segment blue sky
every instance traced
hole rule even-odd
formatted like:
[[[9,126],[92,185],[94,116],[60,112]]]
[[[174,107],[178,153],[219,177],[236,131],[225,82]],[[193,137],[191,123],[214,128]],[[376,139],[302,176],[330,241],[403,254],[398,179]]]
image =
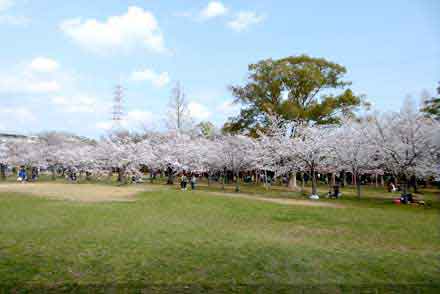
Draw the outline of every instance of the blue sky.
[[[47,130],[61,130],[96,137],[104,133],[109,126],[111,101],[115,84],[120,83],[126,88],[124,106],[127,127],[135,129],[144,124],[151,128],[161,128],[172,86],[177,80],[183,84],[195,120],[209,120],[220,126],[227,117],[236,113],[238,109],[230,105],[232,98],[227,85],[243,83],[246,77],[247,65],[266,58],[277,58],[302,54],[327,58],[348,68],[347,80],[351,80],[356,93],[365,94],[378,110],[398,109],[408,94],[417,99],[424,88],[433,94],[440,77],[440,1],[433,0],[407,1],[222,1],[96,0],[92,1],[14,0],[0,0],[0,32],[2,43],[0,49],[0,132],[32,133]]]

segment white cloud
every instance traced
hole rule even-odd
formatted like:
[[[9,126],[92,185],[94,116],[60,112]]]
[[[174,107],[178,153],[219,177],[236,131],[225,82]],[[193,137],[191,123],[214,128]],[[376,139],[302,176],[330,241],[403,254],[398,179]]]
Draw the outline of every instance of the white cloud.
[[[5,12],[13,6],[15,1],[13,0],[0,0],[0,24],[11,25],[25,25],[29,24],[30,20],[28,17],[12,15],[2,14]]]
[[[56,92],[60,90],[61,88],[57,81],[37,81],[39,82],[35,82],[28,85],[27,86],[28,91],[34,93],[47,93]]]
[[[34,94],[51,93],[59,91],[61,87],[57,81],[53,80],[46,81],[37,79],[33,77],[29,77],[24,75],[20,76],[14,76],[4,75],[0,74],[0,93],[13,93]]]
[[[260,23],[264,21],[265,17],[261,15],[259,15],[255,12],[249,11],[242,11],[237,14],[235,18],[227,23],[227,26],[232,29],[238,32],[239,32],[243,31],[247,29],[252,25],[254,25]]]
[[[24,107],[1,107],[0,110],[0,114],[5,121],[9,121],[9,120],[13,122],[18,120],[19,121],[25,121],[27,122],[36,121],[36,118],[30,110]]]
[[[129,111],[122,121],[122,124],[127,127],[137,127],[150,124],[153,122],[153,115],[151,112],[138,110],[131,110],[133,111]]]
[[[93,97],[86,95],[73,95],[71,96],[58,96],[52,97],[51,102],[59,107],[62,111],[66,112],[75,113],[91,113],[102,112],[110,109],[108,105],[101,105],[97,99]]]
[[[127,129],[132,129],[148,127],[152,126],[154,123],[154,114],[150,112],[146,111],[136,110],[131,110],[125,115],[121,121],[121,126]],[[107,131],[112,129],[113,125],[113,121],[107,120],[109,121],[103,121],[99,122],[95,125],[97,129],[105,130]]]
[[[30,65],[31,69],[37,72],[41,72],[48,73],[56,71],[59,67],[59,66],[58,62],[50,58],[44,57],[38,57],[34,59],[33,59]]]
[[[0,15],[0,24],[13,25],[20,26],[24,26],[29,24],[30,23],[30,19],[27,17],[22,16],[6,15]]]
[[[200,19],[205,20],[221,16],[227,14],[228,10],[221,1],[212,1],[208,3],[208,4],[200,13]]]
[[[67,20],[61,23],[60,27],[62,31],[74,41],[83,47],[92,51],[100,53],[108,52],[109,50],[122,49],[128,50],[138,46],[144,47],[156,52],[165,52],[164,39],[156,18],[152,13],[135,6],[130,6],[125,14],[118,16],[111,16],[104,22],[94,19],[83,20],[79,18]]]
[[[240,110],[240,106],[234,103],[232,102],[234,101],[225,101],[216,108],[218,112],[219,112],[226,116],[231,116],[236,115],[238,114]]]
[[[108,130],[112,129],[112,127],[113,125],[111,121],[102,121],[104,122],[99,122],[95,124],[96,128],[103,130],[109,131]]]
[[[59,64],[54,60],[44,57],[38,57],[29,62],[13,67],[10,71],[2,73],[0,71],[0,93],[29,94],[35,94],[52,93],[60,91],[61,89],[60,81],[64,81],[69,78],[68,75],[61,73],[55,75],[51,74],[59,68]]]
[[[157,73],[154,71],[150,69],[147,69],[139,71],[135,71],[131,74],[130,79],[133,81],[149,81],[155,86],[160,88],[166,86],[170,81],[170,77],[168,73],[168,72]]]
[[[16,133],[20,130],[22,131],[31,128],[35,128],[38,122],[37,118],[29,108],[21,106],[8,106],[10,107],[0,106],[0,130],[7,132]]]
[[[198,120],[204,120],[208,119],[211,115],[211,113],[206,106],[203,105],[197,102],[193,102],[195,101],[188,103],[188,107],[191,117],[192,117]]]
[[[14,3],[14,1],[12,0],[0,0],[0,12],[4,11],[10,8]]]

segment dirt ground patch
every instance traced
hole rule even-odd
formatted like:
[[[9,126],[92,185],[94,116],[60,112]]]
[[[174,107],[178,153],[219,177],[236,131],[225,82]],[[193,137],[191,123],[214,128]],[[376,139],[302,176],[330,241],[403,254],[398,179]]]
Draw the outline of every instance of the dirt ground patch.
[[[299,200],[293,199],[271,198],[265,197],[255,196],[248,194],[223,193],[218,192],[208,192],[209,194],[219,196],[225,196],[230,197],[241,198],[258,201],[268,202],[280,204],[285,205],[298,205],[302,206],[323,207],[344,208],[345,206],[341,204],[335,203],[324,202],[317,200]]]
[[[121,201],[134,201],[134,195],[139,192],[146,191],[151,191],[151,188],[141,185],[137,185],[120,187],[91,184],[77,184],[47,183],[9,183],[7,184],[0,184],[0,192],[10,192],[28,194],[34,196],[64,200],[68,200],[86,202],[98,202]]]

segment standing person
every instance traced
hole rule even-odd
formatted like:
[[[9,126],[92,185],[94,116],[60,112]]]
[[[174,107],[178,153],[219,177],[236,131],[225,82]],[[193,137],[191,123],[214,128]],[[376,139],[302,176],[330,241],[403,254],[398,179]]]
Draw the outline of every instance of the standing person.
[[[34,167],[33,169],[32,167],[32,172],[31,177],[32,181],[36,181],[36,180],[38,176],[38,171],[36,167]]]
[[[195,190],[196,184],[196,182],[197,180],[195,175],[194,174],[191,178],[191,190]]]
[[[182,190],[186,190],[187,186],[187,178],[185,174],[182,174],[181,181],[181,188]]]
[[[180,183],[181,189],[182,191],[184,189],[183,178],[184,176],[183,173],[180,179]]]

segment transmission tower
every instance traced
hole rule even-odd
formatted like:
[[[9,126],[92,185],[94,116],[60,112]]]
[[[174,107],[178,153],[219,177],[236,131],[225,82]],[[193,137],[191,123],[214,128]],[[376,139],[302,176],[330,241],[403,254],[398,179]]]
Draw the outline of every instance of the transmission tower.
[[[120,130],[122,129],[123,109],[123,94],[124,88],[120,85],[115,86],[113,102],[112,117],[112,126],[114,130]]]

